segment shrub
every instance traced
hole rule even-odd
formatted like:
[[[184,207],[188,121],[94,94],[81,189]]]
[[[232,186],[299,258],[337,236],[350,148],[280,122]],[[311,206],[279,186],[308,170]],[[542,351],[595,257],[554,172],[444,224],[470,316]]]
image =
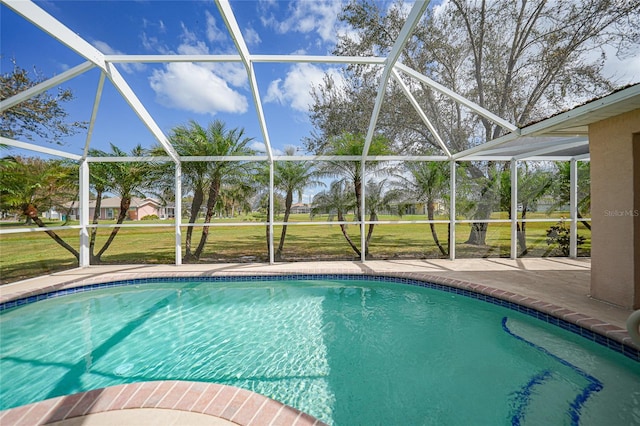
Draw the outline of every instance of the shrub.
[[[558,245],[558,247],[564,256],[570,256],[570,229],[565,225],[565,221],[562,219],[557,224],[553,225],[547,230],[546,235],[547,236],[546,241],[547,245]],[[585,237],[577,234],[577,245],[578,247],[584,243]]]
[[[148,215],[141,218],[141,220],[156,220],[160,218],[157,215],[153,214],[152,215]]]

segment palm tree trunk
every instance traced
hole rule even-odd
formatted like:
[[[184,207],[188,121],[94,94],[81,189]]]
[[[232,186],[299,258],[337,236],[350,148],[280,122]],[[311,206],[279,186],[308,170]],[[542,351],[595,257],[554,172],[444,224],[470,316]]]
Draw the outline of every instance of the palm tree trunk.
[[[290,215],[293,198],[293,194],[292,191],[288,191],[286,195],[285,204],[285,211],[283,220],[285,224],[282,228],[279,244],[277,250],[275,254],[276,259],[278,260],[281,258],[287,231],[287,227],[286,223],[287,223]]]
[[[270,235],[270,227],[268,223],[265,228],[266,232],[266,236],[267,256],[267,260],[270,261],[271,254]],[[270,206],[268,202],[267,204],[267,208],[266,213],[268,218],[270,217]],[[268,221],[268,219],[267,218],[267,223]]]
[[[191,207],[190,212],[189,224],[193,224],[197,219],[198,214],[200,209],[202,205],[204,195],[201,187],[197,186],[194,192],[194,196]],[[185,260],[187,261],[195,259],[195,257],[191,252],[192,238],[193,230],[193,226],[189,226],[187,230],[185,242]]]
[[[94,216],[93,214],[92,224],[98,224],[100,214],[101,204],[103,193],[102,189],[97,191],[96,204],[94,210]],[[89,246],[89,251],[90,261],[92,264],[94,260],[95,242],[97,234],[97,227],[92,227],[91,232]]]
[[[120,205],[120,210],[117,221],[118,225],[122,223],[127,216],[131,201],[131,196],[130,195],[122,197]],[[109,237],[101,249],[95,257],[96,264],[101,262],[101,257],[104,253],[107,250],[119,231],[120,227],[114,227]]]
[[[219,178],[215,178],[211,184],[208,196],[207,205],[207,209],[205,219],[205,223],[209,223],[212,217],[219,193],[221,183]],[[201,238],[197,248],[193,255],[197,259],[199,259],[202,253],[208,237],[209,230],[209,226],[204,226],[202,230]]]
[[[50,236],[53,240],[64,248],[72,254],[79,262],[79,252],[72,247],[53,231],[48,230],[44,232]],[[41,228],[46,228],[46,226],[39,217],[37,210],[32,204],[27,204],[23,209],[23,213]]]
[[[369,254],[369,245],[373,232],[375,225],[374,223],[370,223],[369,225],[367,234],[365,242],[365,256],[366,258]],[[374,211],[370,216],[369,220],[372,222],[377,221],[377,215]]]
[[[591,230],[591,226],[589,222],[583,221],[581,222],[579,222],[583,225],[589,230]],[[578,210],[577,212],[577,218],[580,219],[584,219],[580,212]]]
[[[528,253],[528,249],[526,243],[526,222],[523,221],[526,219],[527,207],[523,205],[522,214],[522,220],[523,220],[522,224],[517,223],[517,237],[519,246],[521,251],[520,256],[524,256]]]
[[[361,210],[361,200],[362,196],[361,179],[357,178],[355,179],[354,180],[354,185],[356,200],[356,211],[357,221],[361,221],[363,216]]]
[[[430,228],[433,239],[435,243],[439,249],[441,253],[446,256],[448,253],[439,241],[436,229],[434,223],[430,223]],[[435,208],[434,203],[432,199],[427,199],[427,210],[428,220],[430,221],[434,220],[434,212]]]
[[[67,225],[70,220],[70,214],[74,207],[73,207],[75,202],[79,201],[79,197],[77,194],[72,203],[70,203],[68,208],[66,209],[65,214],[65,220],[63,224],[63,226]]]
[[[351,247],[355,252],[358,256],[362,255],[360,251],[350,238],[347,233],[346,225],[342,223],[340,225],[342,233],[345,238]],[[344,218],[343,214],[339,210],[338,215],[338,221],[340,222],[344,222]]]

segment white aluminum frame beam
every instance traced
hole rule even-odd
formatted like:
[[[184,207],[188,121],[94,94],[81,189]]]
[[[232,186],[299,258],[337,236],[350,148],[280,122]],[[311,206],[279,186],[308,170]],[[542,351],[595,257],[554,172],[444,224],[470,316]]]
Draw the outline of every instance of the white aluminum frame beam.
[[[176,162],[180,161],[179,157],[173,146],[169,143],[168,139],[146,109],[135,93],[130,87],[117,69],[114,64],[108,63],[106,65],[108,78],[119,92],[145,125],[149,129],[156,139],[163,147],[169,156]]]
[[[361,216],[361,259],[364,263],[366,257],[365,248],[366,242],[364,217],[365,213],[366,184],[365,165],[365,158],[368,154],[369,149],[374,135],[376,125],[390,76],[393,69],[401,54],[403,49],[425,11],[430,1],[417,1],[414,4],[407,18],[384,63],[384,68],[380,77],[378,86],[378,90],[365,139],[362,155],[361,164],[362,173],[361,190],[361,204],[360,208]]]
[[[106,71],[106,65],[103,54],[93,46],[34,3],[30,1],[18,0],[0,0],[4,4],[27,20],[47,33],[55,39],[59,41],[83,57]]]
[[[16,105],[50,89],[75,77],[84,73],[89,70],[94,68],[95,64],[90,61],[86,61],[64,72],[46,80],[5,100],[0,101],[0,112],[4,111]]]
[[[578,161],[590,161],[590,153],[585,153],[585,154],[575,156],[572,158]]]
[[[520,130],[511,123],[492,113],[484,108],[449,89],[417,71],[401,63],[398,63],[394,66],[406,74],[424,83],[433,89],[449,97],[459,103],[466,106],[480,115],[500,126],[512,132],[516,132]]]
[[[237,54],[199,55],[158,54],[154,55],[105,55],[104,57],[106,62],[117,63],[160,63],[183,62],[197,63],[218,62],[230,62],[243,63],[242,56]],[[384,65],[386,57],[334,56],[310,55],[251,55],[251,61],[254,63],[312,63],[343,64]]]
[[[232,37],[248,75],[251,90],[263,137],[267,155],[271,162],[273,156],[272,149],[261,100],[256,78],[253,66],[252,59],[230,4],[227,0],[216,0],[218,7],[226,26]]]
[[[44,154],[75,160],[81,160],[82,157],[79,155],[66,152],[50,148],[40,146],[29,143],[23,142],[8,138],[0,136],[0,145],[6,145],[21,149],[37,152]]]
[[[518,234],[517,230],[518,224],[517,210],[518,200],[518,175],[517,171],[518,161],[514,158],[510,164],[511,201],[510,206],[511,225],[510,258],[513,259],[517,259],[518,255]]]
[[[181,246],[182,236],[181,226],[182,222],[182,171],[180,162],[176,162],[175,164],[174,201],[175,199],[174,208],[175,243],[175,264],[179,266],[182,264],[182,250]]]
[[[88,161],[83,160],[80,162],[79,175],[79,195],[80,235],[79,258],[79,267],[83,268],[90,266],[89,221],[89,205],[90,193],[89,189],[90,173]]]
[[[399,75],[397,70],[393,69],[391,75],[401,88],[405,95],[408,99],[413,107],[429,130],[430,132],[436,140],[438,144],[445,153],[447,158],[451,158],[451,154],[444,142],[435,128],[428,118],[419,104],[409,89]]]
[[[129,86],[117,70],[114,65],[105,61],[105,55],[71,30],[31,1],[7,0],[0,1],[42,30],[106,72],[110,80],[144,123],[172,158],[177,162],[179,161],[178,155],[170,144],[165,136]]]
[[[83,158],[87,157],[93,133],[96,118],[104,86],[105,77],[105,73],[101,72],[95,97],[93,106],[92,113],[87,131],[85,142],[85,146],[83,152]]]
[[[457,169],[455,160],[450,160],[449,164],[450,170],[450,207],[449,230],[449,260],[455,260],[456,256],[456,184],[456,175]]]
[[[570,258],[577,258],[577,184],[578,176],[577,161],[573,158],[570,162]]]
[[[458,152],[451,157],[456,160],[467,161],[467,157],[480,153],[486,149],[496,147],[502,145],[519,138],[519,132],[513,132],[508,134],[484,143],[465,150]]]
[[[378,90],[367,133],[363,150],[363,156],[367,155],[371,143],[386,90],[389,78],[393,69],[401,54],[403,49],[422,16],[430,1],[417,1],[414,4],[401,30],[384,63],[384,68],[379,81]]]

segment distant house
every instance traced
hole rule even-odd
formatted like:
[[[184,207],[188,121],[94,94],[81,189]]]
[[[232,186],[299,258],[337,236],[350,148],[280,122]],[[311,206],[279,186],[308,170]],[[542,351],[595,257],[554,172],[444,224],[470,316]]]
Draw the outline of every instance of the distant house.
[[[142,199],[137,197],[132,197],[129,210],[126,217],[130,220],[139,220],[151,215],[156,215],[161,219],[173,218],[175,209],[173,205],[164,205],[158,200],[151,198]],[[120,197],[113,197],[111,198],[103,198],[100,206],[99,219],[104,220],[112,220],[118,217],[121,199]],[[73,219],[79,219],[79,210],[78,201],[72,203],[68,203],[67,208],[71,206],[70,217]],[[90,200],[89,205],[89,217],[91,220],[94,216],[96,205],[96,200]]]
[[[309,205],[308,204],[300,203],[296,203],[291,205],[291,214],[309,214],[311,209]]]

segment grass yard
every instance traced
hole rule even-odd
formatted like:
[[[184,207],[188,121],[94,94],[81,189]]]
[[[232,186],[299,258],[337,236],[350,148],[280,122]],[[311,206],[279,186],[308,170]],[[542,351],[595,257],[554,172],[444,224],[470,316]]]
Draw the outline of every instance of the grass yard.
[[[4,284],[77,266],[76,258],[41,231],[0,235],[0,283]],[[169,221],[126,222],[132,224],[156,224],[164,226],[121,228],[112,244],[102,257],[102,262],[106,264],[171,264],[175,261],[174,244],[174,229]],[[208,241],[200,261],[206,263],[268,261],[266,226],[256,224],[256,226],[210,226]],[[342,235],[340,225],[319,225],[303,226],[289,225],[281,261],[338,260],[354,260],[358,259]],[[369,251],[371,259],[428,258],[444,258],[435,244],[428,224],[377,224],[374,229]],[[456,258],[495,257],[510,257],[510,223],[492,224],[488,228],[486,246],[475,246],[464,244],[469,234],[470,224],[456,224]],[[561,256],[559,249],[546,245],[546,230],[558,221],[558,217],[541,216],[550,221],[527,223],[527,257]],[[75,248],[79,247],[79,230],[75,229],[56,231],[62,238]],[[579,224],[579,234],[586,236],[586,241],[579,249],[579,256],[590,256],[590,231]],[[101,248],[111,232],[111,228],[101,228],[96,239],[96,252]],[[447,224],[436,224],[437,233],[441,244],[447,249]],[[356,224],[348,226],[348,234],[356,245],[360,247],[360,228]],[[244,223],[256,221],[252,216],[215,220],[221,225],[229,222]],[[200,240],[202,227],[193,227],[192,246],[195,250]],[[274,247],[278,246],[282,226],[274,226]],[[290,222],[310,221],[309,215],[292,215]],[[0,223],[1,228],[25,227],[17,223]],[[184,254],[187,227],[182,227],[182,245]],[[405,216],[402,220],[419,220],[425,217]],[[383,217],[379,220],[398,220],[398,217]],[[326,221],[327,217],[315,217],[315,221]],[[51,222],[50,226],[60,225]]]

